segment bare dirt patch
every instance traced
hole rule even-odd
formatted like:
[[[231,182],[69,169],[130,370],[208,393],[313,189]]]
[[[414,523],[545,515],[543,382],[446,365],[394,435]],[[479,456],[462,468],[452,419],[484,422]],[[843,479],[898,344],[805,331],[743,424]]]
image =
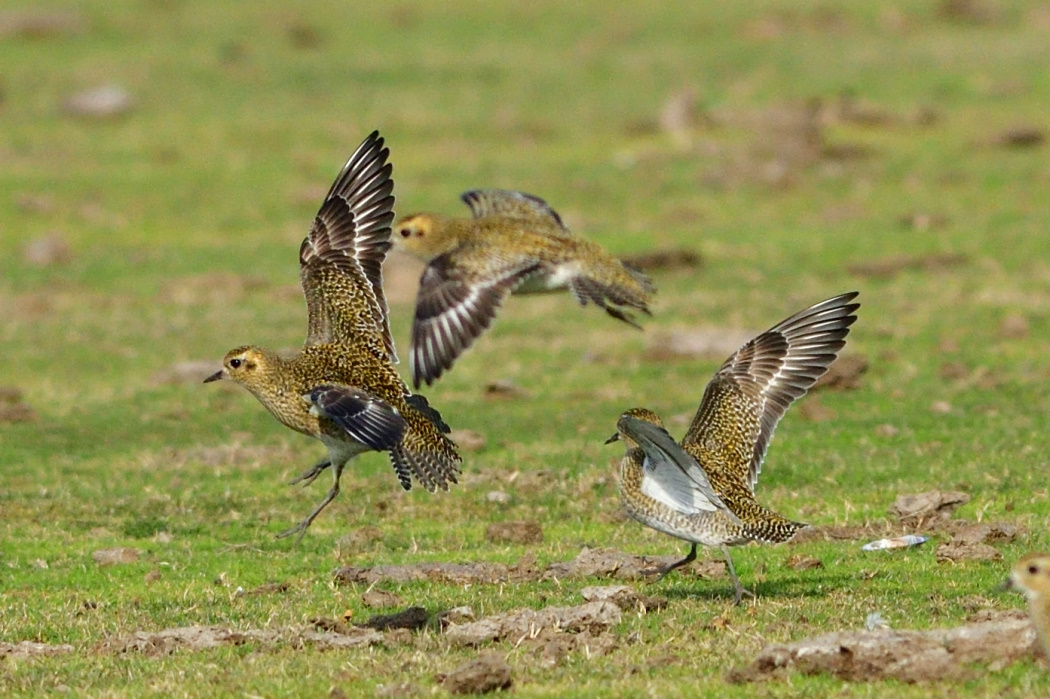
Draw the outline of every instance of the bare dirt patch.
[[[23,259],[29,265],[37,267],[48,267],[67,264],[73,260],[73,251],[65,237],[58,233],[52,233],[31,240],[23,248]]]
[[[951,562],[952,563],[966,560],[989,561],[995,561],[1002,560],[1002,554],[992,546],[982,543],[965,543],[954,541],[939,544],[936,549],[936,558],[939,563]]]
[[[13,386],[0,386],[0,423],[14,423],[35,422],[39,417],[36,411],[24,398],[21,390]]]
[[[1030,125],[1020,125],[1008,129],[994,136],[991,140],[991,145],[1004,148],[1019,149],[1035,148],[1043,145],[1047,139],[1044,131],[1038,127]]]
[[[483,389],[483,395],[486,399],[501,400],[506,400],[526,398],[531,395],[529,392],[508,379],[502,379],[488,382]]]
[[[509,689],[512,685],[512,672],[511,668],[504,659],[494,654],[485,654],[462,665],[446,675],[440,675],[435,678],[448,691],[452,694],[483,694],[495,691]]]
[[[0,14],[0,38],[17,38],[41,40],[45,39],[62,38],[83,34],[88,26],[88,21],[81,13],[58,11],[7,11]]]
[[[74,651],[74,646],[66,644],[53,645],[30,641],[24,641],[17,643],[0,642],[0,660],[10,657],[20,659],[37,656],[46,656],[63,654]]]
[[[827,372],[817,381],[813,388],[815,390],[821,388],[833,390],[850,390],[859,388],[861,375],[865,373],[870,365],[866,355],[856,354],[847,354],[834,361]]]
[[[654,250],[621,258],[621,262],[628,266],[648,272],[657,270],[664,271],[684,269],[696,269],[702,266],[702,259],[699,253],[693,250],[685,248],[674,248],[670,249]]]
[[[402,598],[397,594],[385,591],[377,590],[372,590],[362,594],[361,599],[363,606],[367,608],[383,608],[396,607],[403,604]]]
[[[483,450],[487,444],[487,440],[485,436],[479,432],[467,429],[458,429],[453,431],[448,435],[456,444],[462,452],[474,453]]]
[[[968,262],[968,258],[965,254],[949,253],[942,253],[922,256],[895,256],[848,265],[847,270],[851,273],[862,277],[875,278],[882,278],[891,277],[902,272],[914,270],[925,271],[939,271],[959,266]]]
[[[714,329],[682,330],[653,333],[645,351],[645,358],[654,361],[670,361],[692,359],[720,360],[732,354],[741,346],[754,336],[753,332],[736,329]]]
[[[777,678],[782,679],[790,672],[833,675],[843,680],[856,682],[891,679],[910,683],[966,679],[978,675],[966,665],[970,663],[991,663],[998,667],[1003,667],[1034,652],[1035,632],[1029,620],[1006,617],[970,624],[955,628],[930,631],[881,630],[836,632],[788,644],[772,644],[763,649],[749,666],[732,670],[726,678],[732,682],[751,682]]]
[[[454,645],[473,646],[488,642],[508,639],[516,641],[537,637],[542,631],[550,629],[565,633],[578,633],[586,630],[592,634],[602,633],[621,621],[622,615],[620,607],[609,601],[602,600],[571,607],[549,607],[539,610],[528,609],[512,611],[483,618],[477,621],[458,625],[450,625],[446,631],[446,636]]]
[[[962,544],[976,544],[1009,543],[1015,540],[1022,532],[1021,528],[1011,523],[999,522],[978,523],[966,520],[951,520],[942,526],[942,531],[952,536],[952,541]]]
[[[495,543],[531,544],[538,544],[543,542],[543,529],[536,521],[511,521],[509,522],[494,522],[487,527],[485,535],[486,540]]]
[[[245,297],[247,294],[267,288],[270,283],[262,277],[239,275],[227,273],[212,273],[171,279],[163,284],[160,293],[160,300],[178,305],[209,305],[228,304]]]
[[[627,585],[613,585],[611,586],[593,586],[582,589],[580,593],[584,600],[588,602],[601,601],[610,601],[624,611],[639,611],[643,613],[660,610],[667,606],[668,602],[667,598],[662,596],[649,596],[640,594]]]
[[[119,638],[106,641],[101,644],[101,650],[117,653],[140,653],[153,656],[168,655],[180,650],[197,651],[218,647],[254,644],[269,648],[283,646],[301,647],[305,643],[323,649],[347,648],[388,642],[384,634],[375,629],[360,627],[344,627],[334,630],[315,624],[313,628],[260,630],[254,629],[235,631],[224,627],[208,626],[177,627],[154,632],[141,631]]]
[[[92,559],[102,567],[114,565],[133,563],[139,560],[141,552],[135,548],[120,547],[111,549],[99,550],[92,553]]]
[[[662,556],[656,557],[638,556],[613,550],[583,548],[576,558],[570,561],[553,563],[548,566],[546,576],[562,579],[577,577],[591,577],[610,578],[618,580],[642,580],[652,576],[660,569],[681,559],[677,556]]]

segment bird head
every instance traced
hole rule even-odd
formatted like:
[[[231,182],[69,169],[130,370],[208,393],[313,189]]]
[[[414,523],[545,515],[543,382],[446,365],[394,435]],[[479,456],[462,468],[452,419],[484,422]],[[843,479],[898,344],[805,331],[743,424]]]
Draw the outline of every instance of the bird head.
[[[229,351],[223,359],[223,368],[219,371],[205,379],[204,383],[225,379],[231,380],[251,390],[253,386],[264,380],[272,367],[275,356],[270,352],[254,346],[242,346]]]
[[[452,220],[434,214],[420,213],[405,217],[394,224],[392,239],[394,246],[426,261],[430,260],[448,250],[457,243],[456,237],[448,234],[454,227],[450,224]]]
[[[653,424],[659,427],[663,427],[662,419],[657,414],[650,410],[645,408],[632,408],[623,413],[617,423],[617,432],[604,442],[607,444],[617,441],[623,441],[629,450],[630,449],[639,446],[632,438],[627,435],[623,427],[624,418],[632,418]]]
[[[1031,553],[1018,560],[1013,567],[1009,578],[1006,583],[1007,588],[1016,589],[1029,598],[1050,595],[1050,554],[1042,553]]]

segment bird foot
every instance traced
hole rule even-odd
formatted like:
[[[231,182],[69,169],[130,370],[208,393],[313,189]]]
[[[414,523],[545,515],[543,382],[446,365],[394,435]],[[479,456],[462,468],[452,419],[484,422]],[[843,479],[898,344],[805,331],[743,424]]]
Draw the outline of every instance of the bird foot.
[[[290,486],[305,481],[302,487],[307,487],[326,469],[331,466],[331,460],[325,460],[316,464],[299,476],[288,482]]]
[[[276,539],[283,539],[298,534],[295,544],[298,545],[301,541],[310,525],[312,524],[312,518],[307,518],[295,526],[276,535]]]
[[[734,601],[734,606],[740,605],[742,598],[746,595],[752,599],[756,599],[756,595],[751,591],[746,589],[741,586],[737,586],[735,590]]]

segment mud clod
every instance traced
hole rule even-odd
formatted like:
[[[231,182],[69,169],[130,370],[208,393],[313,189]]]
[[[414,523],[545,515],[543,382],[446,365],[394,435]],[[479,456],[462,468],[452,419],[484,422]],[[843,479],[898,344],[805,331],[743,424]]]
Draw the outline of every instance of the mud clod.
[[[946,680],[963,680],[976,675],[967,665],[971,663],[1009,663],[1032,654],[1035,632],[1029,621],[1008,618],[947,629],[921,632],[889,630],[837,632],[787,644],[772,644],[763,649],[749,666],[732,670],[726,678],[732,682],[742,683],[782,677],[791,672],[833,675],[843,680],[857,682],[892,679],[910,683]]]
[[[936,549],[936,558],[939,563],[950,562],[956,562],[965,560],[988,561],[995,561],[1002,560],[1002,554],[992,546],[981,543],[964,543],[953,541],[939,544]]]
[[[487,642],[508,639],[516,640],[535,637],[546,628],[571,633],[577,633],[585,630],[593,634],[601,633],[620,621],[622,616],[619,606],[608,601],[596,601],[573,607],[549,607],[539,610],[518,610],[483,618],[475,622],[450,626],[445,634],[453,645],[472,646]]]
[[[393,614],[374,616],[359,626],[381,630],[401,629],[418,630],[426,626],[429,616],[424,607],[414,606]]]
[[[12,643],[0,642],[0,660],[10,657],[16,659],[21,659],[36,656],[46,656],[62,654],[74,651],[73,646],[68,644],[52,645],[30,641],[23,641],[18,643]]]
[[[485,654],[460,666],[447,675],[437,678],[451,694],[483,694],[505,689],[509,689],[512,685],[512,670],[505,660],[494,654]]]
[[[935,490],[913,495],[900,495],[891,507],[890,514],[896,516],[902,523],[911,524],[921,524],[933,519],[947,519],[956,508],[970,501],[971,497],[964,492]]]
[[[640,611],[644,612],[661,610],[668,605],[667,597],[641,595],[628,586],[622,585],[613,586],[593,586],[585,588],[580,593],[584,600],[588,602],[601,601],[610,601],[624,611]]]

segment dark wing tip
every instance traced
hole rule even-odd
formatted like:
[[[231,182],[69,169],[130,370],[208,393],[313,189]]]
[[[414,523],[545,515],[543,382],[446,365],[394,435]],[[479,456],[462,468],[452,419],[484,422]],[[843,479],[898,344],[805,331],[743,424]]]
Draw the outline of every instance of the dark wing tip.
[[[391,449],[400,443],[407,427],[407,422],[394,408],[384,401],[364,391],[349,387],[325,384],[312,389],[307,398],[320,412],[341,428],[353,439],[377,451],[383,451]]]

